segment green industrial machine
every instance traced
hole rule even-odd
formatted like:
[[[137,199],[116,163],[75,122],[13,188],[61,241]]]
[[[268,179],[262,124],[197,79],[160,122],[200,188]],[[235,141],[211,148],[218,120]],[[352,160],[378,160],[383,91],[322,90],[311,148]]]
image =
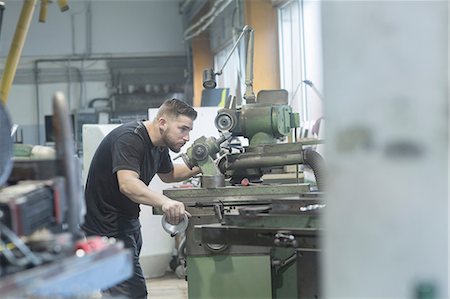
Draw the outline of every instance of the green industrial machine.
[[[184,202],[187,210],[192,214],[179,253],[186,267],[189,299],[298,298],[319,298],[319,244],[320,228],[319,213],[325,206],[322,196],[321,156],[309,147],[319,141],[288,142],[293,130],[299,127],[299,115],[287,104],[288,95],[286,90],[261,90],[256,98],[253,89],[253,29],[246,24],[219,71],[208,69],[203,72],[203,87],[213,89],[216,85],[215,77],[221,75],[226,64],[242,38],[247,35],[246,75],[244,99],[246,104],[238,107],[235,99],[231,97],[223,110],[219,110],[214,123],[222,137],[201,137],[181,156],[189,167],[199,166],[202,171],[201,188],[164,190],[164,194],[171,198]],[[266,176],[289,165],[308,164],[313,171],[318,185],[313,187],[298,180],[293,183],[270,183]],[[247,139],[249,145],[243,145],[242,139]]]
[[[186,233],[184,258],[186,262],[189,298],[318,298],[318,237],[320,233],[318,213],[323,206],[320,192],[310,192],[306,184],[290,184],[281,186],[271,186],[267,185],[242,187],[238,186],[231,186],[216,188],[171,189],[164,192],[167,196],[183,201],[191,215]]]
[[[199,166],[202,170],[201,187],[163,190],[166,196],[184,202],[187,210],[192,214],[180,251],[181,256],[185,263],[189,298],[319,298],[319,268],[318,263],[320,227],[319,212],[325,207],[321,192],[322,184],[320,175],[322,158],[307,146],[319,141],[288,143],[287,138],[299,124],[298,117],[287,104],[260,102],[237,107],[229,102],[226,108],[219,110],[215,120],[215,125],[221,134],[221,138],[205,137],[198,138],[182,157],[189,167]],[[318,189],[305,183],[269,183],[264,179],[274,168],[307,163],[313,170],[316,177]],[[236,137],[248,138],[248,146],[241,146]]]

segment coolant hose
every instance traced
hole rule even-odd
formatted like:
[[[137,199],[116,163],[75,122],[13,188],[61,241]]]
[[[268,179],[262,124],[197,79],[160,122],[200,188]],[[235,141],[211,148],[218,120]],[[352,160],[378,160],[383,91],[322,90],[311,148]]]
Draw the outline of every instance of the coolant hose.
[[[324,178],[323,173],[324,165],[324,161],[321,155],[315,151],[310,149],[306,149],[303,154],[304,158],[304,164],[305,164],[309,165],[313,172],[315,177],[318,189],[318,191],[323,191],[323,180]]]

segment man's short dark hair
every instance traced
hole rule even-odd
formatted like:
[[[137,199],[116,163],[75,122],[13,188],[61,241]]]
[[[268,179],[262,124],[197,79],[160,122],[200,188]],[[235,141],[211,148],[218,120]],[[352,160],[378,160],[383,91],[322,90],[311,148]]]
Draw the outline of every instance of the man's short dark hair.
[[[181,115],[187,116],[193,120],[195,120],[197,116],[197,113],[192,106],[183,101],[173,98],[174,99],[169,99],[164,102],[160,107],[157,114],[156,119],[157,119],[164,115],[175,118]]]

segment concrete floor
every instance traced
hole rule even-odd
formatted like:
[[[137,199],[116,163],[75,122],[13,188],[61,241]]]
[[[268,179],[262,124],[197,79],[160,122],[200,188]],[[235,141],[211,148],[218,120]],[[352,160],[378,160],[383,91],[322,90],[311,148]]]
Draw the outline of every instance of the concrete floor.
[[[187,283],[184,279],[180,279],[172,272],[167,272],[163,277],[148,279],[147,280],[148,297],[154,299],[188,299]]]

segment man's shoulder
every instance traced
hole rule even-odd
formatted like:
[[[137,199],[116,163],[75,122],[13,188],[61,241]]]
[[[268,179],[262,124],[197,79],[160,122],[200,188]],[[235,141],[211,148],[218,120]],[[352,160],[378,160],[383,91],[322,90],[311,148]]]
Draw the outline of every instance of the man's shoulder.
[[[116,140],[120,138],[138,139],[145,140],[145,133],[142,129],[142,125],[137,122],[130,122],[122,125],[118,127],[111,132],[113,134],[110,134],[109,139]]]
[[[114,129],[112,132],[120,134],[123,133],[128,133],[126,132],[134,133],[138,131],[142,123],[135,121],[131,121],[133,122],[128,122],[121,125]]]

